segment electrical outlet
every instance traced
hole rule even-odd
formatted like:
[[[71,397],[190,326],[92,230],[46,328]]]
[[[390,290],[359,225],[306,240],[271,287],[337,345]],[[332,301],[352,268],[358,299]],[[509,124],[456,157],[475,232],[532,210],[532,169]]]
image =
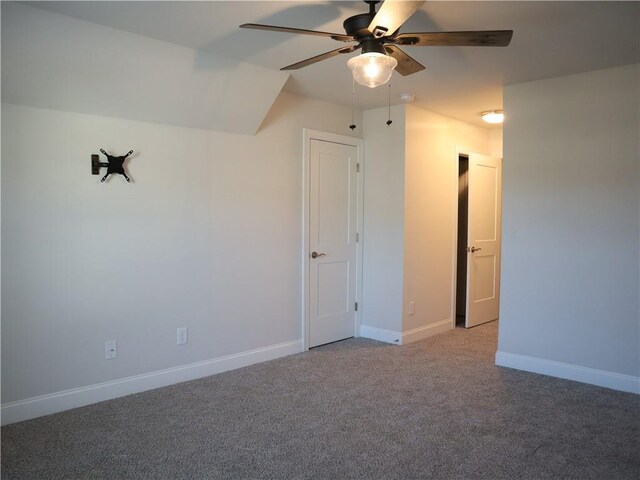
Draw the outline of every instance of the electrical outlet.
[[[415,311],[415,301],[410,301],[408,305],[408,315],[414,315]]]
[[[187,344],[188,342],[188,333],[187,328],[178,328],[177,331],[177,344],[180,345]]]
[[[113,359],[117,358],[117,344],[116,340],[111,340],[113,341],[106,341],[105,344],[105,358],[106,360]]]

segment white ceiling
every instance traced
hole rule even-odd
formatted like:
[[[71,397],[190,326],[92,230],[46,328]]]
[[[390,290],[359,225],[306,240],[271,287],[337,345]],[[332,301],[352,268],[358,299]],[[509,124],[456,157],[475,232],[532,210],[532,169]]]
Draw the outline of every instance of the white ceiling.
[[[478,115],[481,111],[502,107],[502,89],[505,85],[640,62],[640,2],[482,2],[428,1],[402,28],[402,32],[512,29],[514,33],[511,45],[505,48],[459,47],[402,47],[428,68],[407,78],[394,73],[391,83],[393,103],[400,103],[399,92],[414,93],[418,105],[471,123],[482,124]],[[142,1],[138,2],[28,2],[33,6],[122,30],[274,69],[337,48],[342,45],[327,38],[239,29],[241,23],[260,23],[343,33],[342,22],[346,17],[367,11],[367,6],[361,1],[296,1],[168,2]],[[285,91],[344,105],[351,105],[351,76],[346,64],[347,55],[342,55],[293,72],[285,87]],[[357,86],[356,106],[367,109],[387,105],[387,91],[383,86],[373,90]]]

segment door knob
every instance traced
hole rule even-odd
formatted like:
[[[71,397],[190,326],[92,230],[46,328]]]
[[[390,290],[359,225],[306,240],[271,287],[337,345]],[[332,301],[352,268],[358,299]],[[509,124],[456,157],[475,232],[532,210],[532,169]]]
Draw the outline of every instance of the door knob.
[[[477,252],[475,251],[479,251],[483,248],[477,248],[472,246],[467,250],[470,251],[472,253]]]
[[[318,253],[314,251],[314,252],[311,253],[311,258],[315,259],[315,258],[324,256],[327,254],[323,253]]]

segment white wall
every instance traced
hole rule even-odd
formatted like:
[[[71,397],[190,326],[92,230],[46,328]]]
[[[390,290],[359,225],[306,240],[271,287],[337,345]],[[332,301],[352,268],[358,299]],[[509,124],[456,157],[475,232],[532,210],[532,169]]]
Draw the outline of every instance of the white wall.
[[[392,126],[386,126],[387,108],[364,111],[365,165],[364,244],[363,335],[394,343],[415,341],[451,328],[452,324],[454,237],[456,225],[454,207],[457,196],[457,151],[489,153],[489,131],[433,112],[407,105],[392,107]],[[409,301],[415,301],[415,315],[408,316]]]
[[[504,127],[503,274],[498,363],[640,393],[639,271],[640,181],[639,139],[640,127],[640,77],[638,64],[624,67],[510,86],[505,89],[505,110],[509,117]]]
[[[399,333],[402,327],[403,253],[405,141],[405,117],[404,106],[394,106],[391,110],[392,124],[387,127],[388,109],[383,108],[366,111],[363,115],[365,149],[364,176],[364,212],[362,321],[364,325]]]
[[[496,158],[503,158],[503,128],[494,128],[489,131],[489,138],[490,156]]]
[[[28,399],[38,396],[287,343],[280,355],[301,349],[301,305],[302,127],[350,135],[351,109],[282,93],[255,137],[5,104],[2,108],[2,385],[3,421],[30,413]],[[131,185],[118,175],[101,185],[100,177],[90,175],[90,155],[102,148],[116,155],[133,149],[135,153],[128,162]],[[118,340],[118,359],[104,360],[104,341]],[[189,328],[189,345],[176,347],[177,327]],[[14,401],[22,410],[12,417],[4,407]]]
[[[406,125],[405,204],[404,244],[404,291],[403,332],[411,332],[411,341],[451,328],[455,290],[453,283],[453,264],[456,253],[454,240],[456,231],[458,184],[457,173],[458,151],[489,154],[489,131],[442,115],[408,105]],[[412,316],[408,314],[408,304],[415,301],[415,312]]]

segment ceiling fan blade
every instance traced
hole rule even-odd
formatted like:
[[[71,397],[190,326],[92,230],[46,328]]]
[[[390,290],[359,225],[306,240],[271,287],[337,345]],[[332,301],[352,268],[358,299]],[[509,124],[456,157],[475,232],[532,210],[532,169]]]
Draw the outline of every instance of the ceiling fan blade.
[[[292,70],[299,69],[318,62],[338,55],[343,54],[350,53],[359,48],[359,45],[353,45],[336,49],[313,57],[307,59],[281,68],[281,70]]]
[[[399,45],[414,46],[508,46],[511,40],[513,34],[513,30],[500,30],[496,31],[472,31],[448,32],[402,33],[393,38],[394,43]]]
[[[398,61],[398,64],[394,70],[404,76],[413,74],[425,69],[425,67],[398,47],[391,45],[386,45],[385,49],[387,53]]]
[[[355,38],[349,35],[320,31],[311,30],[277,26],[258,24],[250,23],[240,24],[240,28],[261,30],[282,32],[289,33],[329,37],[335,40],[346,42],[353,41]]]
[[[374,17],[368,28],[371,33],[377,38],[388,35],[390,35],[399,29],[403,23],[411,17],[425,2],[421,1],[389,0],[385,0]]]

